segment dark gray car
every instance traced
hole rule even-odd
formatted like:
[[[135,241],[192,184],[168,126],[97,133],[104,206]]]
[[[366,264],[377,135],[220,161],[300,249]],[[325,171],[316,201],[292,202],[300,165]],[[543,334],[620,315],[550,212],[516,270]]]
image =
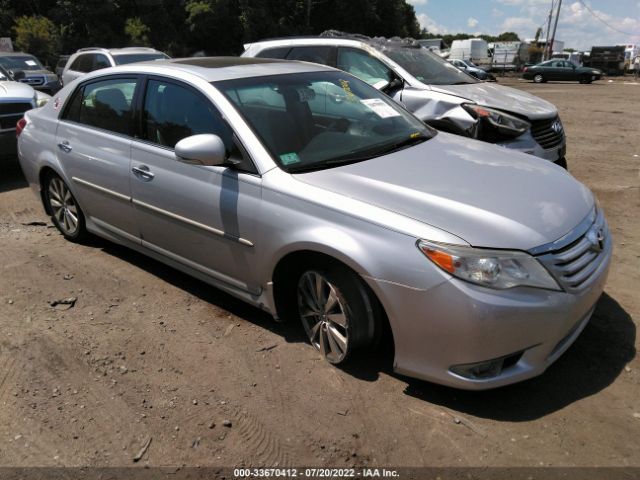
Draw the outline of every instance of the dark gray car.
[[[61,88],[61,84],[56,74],[46,69],[36,57],[27,53],[19,52],[0,52],[0,65],[10,71],[16,80],[29,85],[35,89],[51,95],[55,93]]]

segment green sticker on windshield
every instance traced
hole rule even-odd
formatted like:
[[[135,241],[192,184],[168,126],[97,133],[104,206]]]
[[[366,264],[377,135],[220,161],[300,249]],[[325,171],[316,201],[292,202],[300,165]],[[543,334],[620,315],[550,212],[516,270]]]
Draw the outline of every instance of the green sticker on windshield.
[[[292,153],[288,153],[280,155],[280,158],[283,164],[283,165],[287,166],[295,163],[299,163],[300,159],[297,153],[293,152]]]

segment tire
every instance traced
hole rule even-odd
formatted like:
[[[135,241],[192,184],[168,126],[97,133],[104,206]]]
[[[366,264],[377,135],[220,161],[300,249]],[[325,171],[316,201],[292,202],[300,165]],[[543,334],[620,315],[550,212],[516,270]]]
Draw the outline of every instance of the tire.
[[[345,364],[355,350],[374,346],[379,341],[381,330],[381,308],[377,300],[357,274],[346,267],[336,266],[314,266],[303,269],[296,282],[296,295],[299,318],[312,345],[330,363],[337,365]]]
[[[582,84],[590,84],[591,82],[591,77],[588,75],[584,75],[579,78],[579,83]]]
[[[45,206],[48,212],[50,212],[52,221],[61,234],[68,240],[74,242],[80,242],[86,238],[87,234],[84,214],[83,213],[75,198],[64,181],[57,174],[50,174],[45,180],[43,185]]]
[[[545,77],[541,74],[535,74],[533,77],[534,84],[535,83],[542,83],[546,82],[546,81]]]
[[[563,157],[553,162],[557,165],[565,169],[566,170],[568,170],[568,166],[567,161],[565,157]]]

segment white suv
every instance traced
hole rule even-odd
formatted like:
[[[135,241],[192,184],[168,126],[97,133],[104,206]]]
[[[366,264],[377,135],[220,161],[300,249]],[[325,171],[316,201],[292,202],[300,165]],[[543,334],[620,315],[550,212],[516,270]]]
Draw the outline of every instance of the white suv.
[[[65,85],[79,77],[87,73],[104,68],[137,62],[169,58],[165,53],[146,47],[133,47],[114,49],[110,49],[91,47],[80,49],[69,58],[62,73],[62,81]]]

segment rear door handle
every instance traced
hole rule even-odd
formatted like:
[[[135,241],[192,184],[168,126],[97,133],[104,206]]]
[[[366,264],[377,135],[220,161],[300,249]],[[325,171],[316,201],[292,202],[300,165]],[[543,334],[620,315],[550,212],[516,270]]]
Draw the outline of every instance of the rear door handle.
[[[154,179],[155,175],[149,171],[149,167],[145,165],[141,165],[137,167],[132,167],[132,172],[139,178],[144,181],[150,181]]]
[[[62,141],[64,142],[58,143],[58,145],[59,149],[66,153],[68,153],[72,151],[72,147],[70,146],[68,141]]]

